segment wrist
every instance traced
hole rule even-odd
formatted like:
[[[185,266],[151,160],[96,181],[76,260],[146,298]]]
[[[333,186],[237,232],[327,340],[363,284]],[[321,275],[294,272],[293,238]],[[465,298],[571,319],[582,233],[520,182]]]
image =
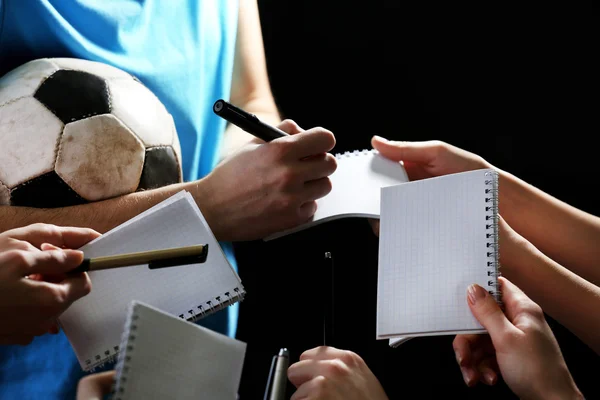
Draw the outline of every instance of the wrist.
[[[224,233],[221,224],[219,224],[220,219],[217,213],[218,209],[217,205],[219,200],[216,197],[216,192],[212,184],[211,175],[209,175],[197,181],[189,182],[186,188],[192,195],[203,215],[206,221],[218,241],[222,240]]]

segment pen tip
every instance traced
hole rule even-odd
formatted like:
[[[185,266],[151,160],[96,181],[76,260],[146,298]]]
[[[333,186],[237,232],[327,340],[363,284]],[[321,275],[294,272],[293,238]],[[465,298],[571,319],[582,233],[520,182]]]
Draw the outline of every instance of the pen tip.
[[[282,356],[289,357],[289,352],[287,348],[281,348],[279,354],[279,356]]]

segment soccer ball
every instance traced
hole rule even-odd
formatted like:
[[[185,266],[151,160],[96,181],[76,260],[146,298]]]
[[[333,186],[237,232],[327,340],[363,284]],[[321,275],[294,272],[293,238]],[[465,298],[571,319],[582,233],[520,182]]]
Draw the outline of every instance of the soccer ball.
[[[0,79],[0,205],[27,206],[41,208],[61,207],[102,200],[146,189],[150,189],[182,181],[181,152],[173,118],[155,95],[137,79],[124,71],[102,63],[70,58],[46,58],[29,62],[11,71]]]

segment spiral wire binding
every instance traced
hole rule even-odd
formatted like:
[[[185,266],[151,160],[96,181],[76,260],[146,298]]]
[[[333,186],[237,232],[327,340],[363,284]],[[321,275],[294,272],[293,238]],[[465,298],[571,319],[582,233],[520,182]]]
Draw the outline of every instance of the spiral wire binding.
[[[200,319],[227,307],[237,302],[243,301],[245,295],[245,291],[242,285],[241,285],[227,292],[193,308],[184,313],[178,314],[179,318],[186,320],[190,322],[195,322]],[[94,356],[94,360],[90,359],[86,360],[86,371],[93,372],[98,368],[103,366],[108,363],[112,363],[116,359],[118,364],[120,357],[120,349],[122,349],[123,342],[120,346],[116,346],[111,350],[107,349],[103,354],[98,354]]]
[[[486,204],[485,208],[486,212],[486,232],[487,259],[488,257],[487,266],[488,270],[486,275],[490,278],[487,283],[489,293],[493,296],[498,303],[502,306],[502,295],[498,280],[501,275],[499,259],[498,222],[498,173],[495,171],[486,171],[485,176],[486,196],[485,200]]]
[[[365,155],[372,154],[378,154],[378,151],[373,149],[365,149],[361,150],[358,150],[348,151],[341,153],[337,153],[335,154],[335,158],[339,160],[339,159],[348,158],[355,156]]]
[[[129,309],[120,346],[121,352],[119,353],[117,363],[115,367],[116,372],[115,376],[115,380],[110,398],[113,400],[123,400],[125,395],[125,387],[127,382],[129,369],[129,361],[131,361],[135,347],[135,343],[137,331],[137,320],[140,318],[136,311],[137,311],[138,305],[134,303]]]

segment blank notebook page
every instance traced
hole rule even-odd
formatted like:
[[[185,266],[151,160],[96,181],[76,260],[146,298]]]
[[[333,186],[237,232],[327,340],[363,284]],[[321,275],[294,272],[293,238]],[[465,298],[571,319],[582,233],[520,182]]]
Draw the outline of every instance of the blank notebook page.
[[[60,318],[60,322],[76,354],[82,368],[88,370],[113,359],[118,352],[123,326],[129,305],[133,299],[150,304],[177,316],[182,315],[185,319],[202,317],[241,299],[245,293],[238,275],[228,262],[218,243],[189,193],[178,194],[100,237],[82,248],[86,258],[186,246],[207,243],[209,247],[206,263],[151,270],[146,266],[138,266],[90,272],[92,292],[72,305]]]
[[[489,252],[487,236],[490,232],[486,218],[491,213],[485,208],[491,205],[486,201],[489,177],[484,174],[490,170],[478,170],[418,181],[382,189],[379,255],[377,320],[377,339],[383,339],[398,336],[417,336],[450,334],[462,332],[482,332],[482,327],[472,315],[467,303],[467,289],[470,284],[477,283],[488,290]]]
[[[309,228],[318,224],[340,218],[351,217],[380,218],[380,188],[410,181],[402,164],[386,159],[374,150],[363,150],[336,154],[337,164],[337,169],[330,177],[332,188],[331,192],[323,198],[317,200],[317,210],[310,221],[297,227],[270,236],[265,240],[270,240]]]
[[[148,305],[138,302],[133,302],[124,331],[122,345],[124,352],[120,355],[116,368],[117,374],[113,400],[194,399],[236,400],[238,391],[246,349],[245,343],[177,318]]]

